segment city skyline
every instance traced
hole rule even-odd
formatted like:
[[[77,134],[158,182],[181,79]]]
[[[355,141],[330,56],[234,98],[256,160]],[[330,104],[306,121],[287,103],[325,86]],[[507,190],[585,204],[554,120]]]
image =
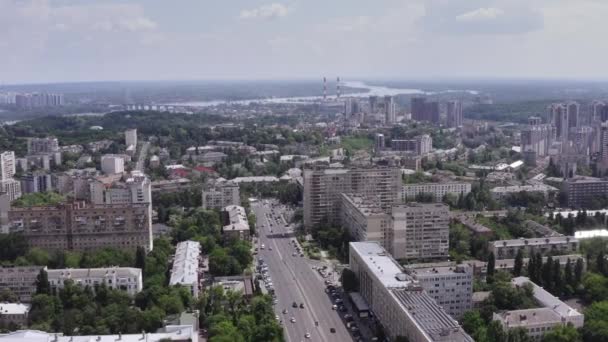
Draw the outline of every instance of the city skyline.
[[[599,44],[603,31],[602,20],[608,12],[608,3],[591,0],[484,1],[386,0],[380,2],[300,0],[232,1],[228,4],[210,1],[183,0],[177,5],[158,0],[69,1],[65,0],[0,0],[0,45],[6,53],[0,56],[0,84],[125,80],[171,80],[316,78],[322,75],[341,75],[352,79],[369,77],[411,79],[559,78],[602,79],[608,76],[601,73],[606,48]],[[573,47],[555,52],[566,41]]]

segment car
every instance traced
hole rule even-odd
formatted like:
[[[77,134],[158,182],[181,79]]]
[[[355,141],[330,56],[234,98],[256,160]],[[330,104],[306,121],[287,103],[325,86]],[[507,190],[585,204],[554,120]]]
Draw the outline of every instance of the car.
[[[337,310],[338,306],[334,304],[333,306],[332,304],[332,310]]]
[[[265,245],[263,244],[259,247],[263,250],[265,249]]]
[[[287,314],[288,312],[287,308],[286,310],[285,308],[282,312],[283,314]]]
[[[275,319],[278,321],[280,319],[278,315],[275,315]]]
[[[269,247],[268,250],[271,251],[273,250],[272,247]]]
[[[310,333],[307,333],[303,336],[307,339],[310,339],[311,335]]]
[[[295,317],[291,317],[290,321],[291,323],[295,323],[296,321]]]
[[[301,303],[300,306],[301,309],[305,308],[304,307],[304,303]]]
[[[346,312],[347,310],[347,308],[343,305],[342,304],[339,308],[340,311],[342,312]]]
[[[344,301],[340,298],[337,298],[335,301],[336,304],[340,304]]]
[[[336,332],[335,328],[331,327],[333,328],[330,328],[330,333],[335,333]]]
[[[295,301],[292,303],[292,307],[297,308],[298,306],[296,302]]]
[[[304,257],[304,254],[302,253],[300,253],[300,257]]]
[[[292,256],[295,257],[297,256],[297,253],[294,252],[293,254],[292,252]]]

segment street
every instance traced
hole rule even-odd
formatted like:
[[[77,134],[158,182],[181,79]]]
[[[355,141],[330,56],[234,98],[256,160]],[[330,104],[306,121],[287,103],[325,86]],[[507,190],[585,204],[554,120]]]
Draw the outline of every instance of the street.
[[[280,207],[272,208],[272,204],[265,201],[259,201],[251,204],[251,208],[256,216],[256,225],[259,237],[257,259],[263,259],[268,268],[268,273],[271,277],[277,300],[275,311],[283,323],[286,333],[286,341],[291,342],[304,341],[306,333],[310,334],[310,341],[354,341],[341,319],[338,311],[332,309],[332,303],[325,290],[324,279],[311,267],[321,265],[318,261],[310,260],[297,253],[292,241],[296,237],[287,226]],[[289,322],[293,316],[295,323]],[[303,302],[305,308],[299,308]],[[286,308],[288,314],[282,314]],[[295,301],[297,308],[292,307]],[[331,332],[332,327],[336,332]]]
[[[145,159],[147,155],[147,151],[148,151],[150,144],[150,142],[146,141],[142,146],[137,160],[135,170],[137,170],[143,172],[145,168]]]

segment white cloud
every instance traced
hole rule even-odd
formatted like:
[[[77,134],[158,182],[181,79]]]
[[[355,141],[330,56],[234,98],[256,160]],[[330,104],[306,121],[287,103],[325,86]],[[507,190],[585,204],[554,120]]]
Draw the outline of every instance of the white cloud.
[[[490,7],[492,8],[480,8],[457,16],[455,20],[461,22],[484,21],[489,20],[493,20],[503,15],[504,15],[504,11],[500,8],[496,8]]]
[[[278,3],[271,3],[273,4],[264,5],[257,8],[246,10],[241,10],[239,17],[242,19],[252,19],[256,18],[271,19],[287,16],[291,10],[288,6]]]

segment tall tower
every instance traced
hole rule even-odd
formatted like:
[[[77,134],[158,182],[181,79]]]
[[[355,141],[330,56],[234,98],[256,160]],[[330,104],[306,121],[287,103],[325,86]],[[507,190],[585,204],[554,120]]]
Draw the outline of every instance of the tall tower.
[[[323,77],[323,100],[326,100],[327,98],[327,82],[326,77]]]
[[[336,88],[337,98],[339,99],[341,95],[341,89],[340,78],[338,75],[337,80]]]

